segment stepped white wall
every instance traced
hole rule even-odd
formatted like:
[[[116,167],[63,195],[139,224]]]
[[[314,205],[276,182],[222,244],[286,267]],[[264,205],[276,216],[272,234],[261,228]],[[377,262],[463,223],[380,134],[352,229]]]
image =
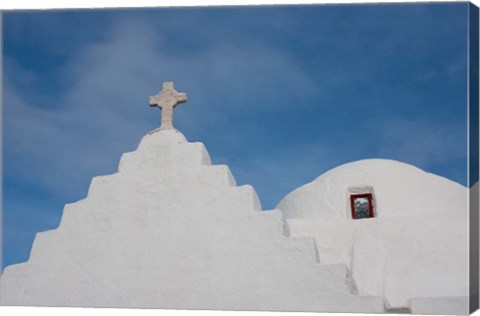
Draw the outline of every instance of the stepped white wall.
[[[318,263],[313,238],[291,238],[283,236],[281,211],[261,212],[257,195],[251,186],[237,186],[227,166],[213,166],[202,143],[188,143],[177,130],[165,130],[152,133],[144,137],[137,150],[122,157],[118,173],[93,179],[86,199],[66,206],[58,229],[37,234],[28,262],[6,268],[1,279],[1,304],[6,305],[170,308],[205,309],[371,312],[381,312],[385,309],[383,299],[376,297],[360,297],[353,294],[349,272],[344,264],[322,265]]]

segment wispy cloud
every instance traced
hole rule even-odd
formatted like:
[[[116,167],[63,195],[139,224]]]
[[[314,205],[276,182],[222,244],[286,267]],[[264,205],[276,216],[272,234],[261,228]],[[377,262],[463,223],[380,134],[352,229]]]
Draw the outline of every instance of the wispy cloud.
[[[106,41],[93,43],[82,48],[60,69],[59,76],[70,77],[73,82],[69,89],[59,98],[50,100],[30,98],[26,90],[21,90],[10,84],[5,85],[6,103],[5,121],[7,155],[13,163],[7,174],[44,186],[62,196],[70,198],[79,196],[79,188],[85,188],[84,182],[99,172],[112,172],[122,152],[134,149],[141,136],[158,125],[159,116],[146,106],[146,99],[160,89],[161,81],[176,80],[178,90],[186,90],[191,95],[192,105],[178,117],[178,124],[188,131],[200,131],[207,126],[229,122],[231,115],[248,109],[274,111],[285,104],[277,101],[293,91],[294,98],[301,99],[315,93],[314,83],[284,53],[264,48],[243,49],[220,45],[200,54],[186,58],[166,55],[162,47],[168,44],[147,24],[134,20],[118,20],[110,29],[110,36]],[[29,71],[16,65],[7,69],[8,74],[15,70],[17,77],[26,77],[24,84],[37,80]],[[62,102],[62,106],[57,107],[45,106],[38,102]]]

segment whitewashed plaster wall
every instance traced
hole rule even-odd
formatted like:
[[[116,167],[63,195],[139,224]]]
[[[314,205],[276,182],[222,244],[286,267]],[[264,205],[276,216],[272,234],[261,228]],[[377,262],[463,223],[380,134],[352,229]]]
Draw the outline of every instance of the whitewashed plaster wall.
[[[337,167],[319,177],[312,182],[292,191],[276,206],[283,211],[287,229],[291,236],[315,236],[320,262],[326,264],[344,263],[351,271],[360,295],[376,295],[385,297],[389,308],[413,307],[409,300],[416,298],[416,308],[425,311],[429,302],[435,311],[433,302],[441,302],[446,296],[454,308],[446,309],[445,313],[454,309],[458,313],[467,313],[466,298],[468,294],[468,189],[447,179],[425,172],[415,167],[391,160],[371,159],[351,163]],[[349,193],[351,187],[372,187],[375,201],[375,218],[351,220]]]
[[[355,295],[348,269],[344,264],[321,265],[317,261],[313,238],[292,238],[284,236],[282,219],[280,210],[262,212],[256,193],[250,185],[238,186],[226,165],[211,165],[209,156],[202,143],[189,143],[177,130],[162,130],[146,135],[135,152],[124,154],[121,160],[118,173],[93,179],[86,199],[66,205],[58,229],[37,234],[28,262],[7,267],[1,278],[1,305],[10,305],[163,308],[302,311],[384,312],[384,300],[379,297],[363,297]]]

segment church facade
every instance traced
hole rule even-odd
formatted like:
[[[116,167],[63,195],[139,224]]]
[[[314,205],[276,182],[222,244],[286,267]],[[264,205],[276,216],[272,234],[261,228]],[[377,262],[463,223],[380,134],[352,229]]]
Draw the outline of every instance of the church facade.
[[[155,308],[330,312],[358,312],[379,313],[398,310],[416,313],[468,314],[468,236],[467,189],[450,181],[405,164],[387,160],[365,160],[338,167],[287,195],[275,210],[263,211],[254,188],[248,185],[238,186],[227,165],[212,165],[208,152],[202,143],[190,143],[173,126],[173,107],[186,100],[186,95],[175,91],[172,83],[167,83],[160,94],[151,98],[150,104],[162,107],[162,126],[146,135],[136,151],[122,155],[117,173],[93,178],[86,199],[65,206],[59,227],[55,230],[37,233],[28,262],[7,267],[1,277],[1,305]]]

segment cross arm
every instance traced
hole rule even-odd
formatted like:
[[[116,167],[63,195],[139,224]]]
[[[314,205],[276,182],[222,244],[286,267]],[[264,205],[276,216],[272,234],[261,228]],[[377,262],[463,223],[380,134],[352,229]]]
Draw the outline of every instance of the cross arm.
[[[182,103],[187,101],[187,94],[185,93],[177,93],[176,98],[176,99],[178,103]]]
[[[158,102],[157,98],[154,96],[150,96],[149,100],[149,104],[151,107],[160,106],[160,102]]]

